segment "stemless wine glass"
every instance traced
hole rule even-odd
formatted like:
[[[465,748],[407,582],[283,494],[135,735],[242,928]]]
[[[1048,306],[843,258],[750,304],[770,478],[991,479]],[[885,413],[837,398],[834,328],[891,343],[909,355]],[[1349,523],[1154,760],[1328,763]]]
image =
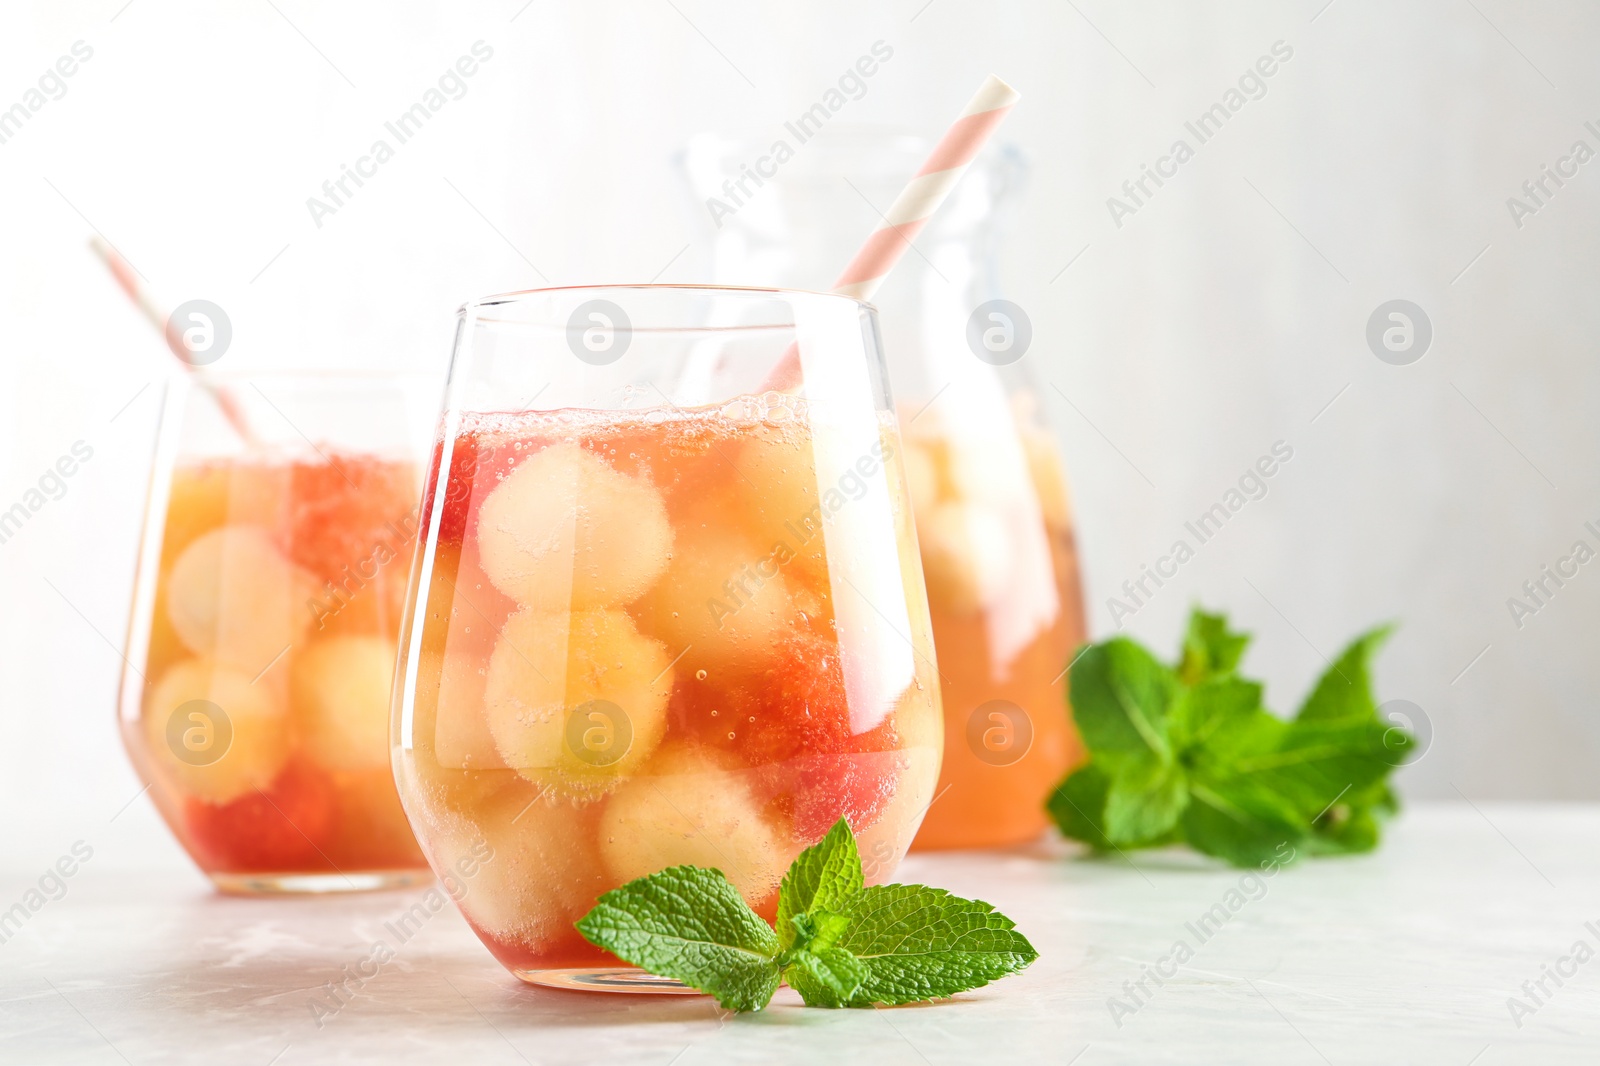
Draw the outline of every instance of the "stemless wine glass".
[[[224,892],[346,892],[421,882],[430,876],[399,804],[389,767],[388,714],[399,627],[413,547],[430,420],[427,380],[402,374],[184,376],[170,382],[162,415],[141,548],[119,713],[125,745],[168,825],[197,864]]]
[[[520,979],[564,987],[637,991],[688,989],[630,968],[582,938],[573,925],[605,890],[678,863],[720,868],[757,911],[773,918],[780,878],[795,855],[845,817],[857,833],[869,883],[886,879],[905,852],[933,795],[943,739],[937,676],[912,518],[872,308],[845,296],[778,290],[651,285],[550,289],[490,297],[462,308],[436,451],[428,467],[422,528],[395,689],[393,762],[402,800],[425,851],[484,944]],[[774,368],[798,358],[804,381],[784,393],[766,388]]]

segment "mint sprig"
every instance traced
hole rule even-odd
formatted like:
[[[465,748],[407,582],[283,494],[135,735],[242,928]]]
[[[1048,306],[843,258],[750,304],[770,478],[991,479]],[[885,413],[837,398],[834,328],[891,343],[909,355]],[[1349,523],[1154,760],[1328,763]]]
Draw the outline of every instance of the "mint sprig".
[[[682,981],[716,997],[725,1008],[741,1011],[758,1009],[769,1001],[779,985],[779,976],[771,962],[780,949],[773,929],[747,906],[738,892],[720,871],[678,865],[606,892],[576,925],[588,940],[656,974]]]
[[[836,1008],[904,1004],[948,997],[1024,969],[1038,954],[1012,922],[987,903],[959,898],[943,890],[917,885],[866,886],[855,837],[842,818],[819,843],[800,852],[781,882],[776,931],[751,910],[720,871],[687,866],[669,868],[606,892],[576,926],[590,942],[651,973],[672,978],[714,996],[727,1010],[752,1011],[765,1007],[783,980],[796,990],[807,1005]]]
[[[1181,842],[1240,866],[1288,862],[1302,850],[1314,854],[1367,851],[1377,846],[1382,820],[1399,809],[1387,777],[1414,745],[1412,737],[1381,722],[1371,691],[1370,661],[1391,630],[1378,627],[1355,639],[1323,674],[1293,720],[1280,719],[1263,706],[1261,685],[1236,673],[1250,636],[1230,630],[1224,615],[1193,611],[1177,663],[1169,667],[1136,642],[1120,637],[1084,648],[1070,670],[1070,695],[1074,719],[1091,755],[1088,763],[1061,782],[1047,804],[1062,833],[1102,850],[1139,848]]]

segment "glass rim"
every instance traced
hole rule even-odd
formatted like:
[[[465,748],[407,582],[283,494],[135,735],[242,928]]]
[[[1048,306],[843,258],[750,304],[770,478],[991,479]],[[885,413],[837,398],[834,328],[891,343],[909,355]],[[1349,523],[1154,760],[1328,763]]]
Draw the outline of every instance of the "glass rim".
[[[591,292],[597,295],[607,292],[639,291],[701,293],[720,293],[743,298],[756,297],[811,300],[815,299],[847,301],[866,311],[877,313],[876,305],[869,301],[837,292],[773,286],[743,286],[706,283],[623,283],[612,283],[551,286],[497,293],[465,302],[457,309],[457,317],[464,318],[488,308],[530,303],[533,298],[561,293]]]

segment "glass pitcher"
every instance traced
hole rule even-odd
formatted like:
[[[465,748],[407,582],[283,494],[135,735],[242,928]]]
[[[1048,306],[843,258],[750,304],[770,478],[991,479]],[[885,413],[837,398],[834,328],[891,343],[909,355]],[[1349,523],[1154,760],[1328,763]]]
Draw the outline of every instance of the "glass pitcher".
[[[946,741],[940,780],[913,847],[925,849],[994,846],[1033,840],[1048,824],[1043,801],[1083,753],[1065,701],[1066,666],[1086,635],[1070,504],[1061,461],[1024,359],[1032,334],[1022,309],[998,299],[996,248],[1003,208],[1022,178],[1023,164],[1015,149],[998,148],[980,156],[875,296],[900,423],[941,678]],[[711,233],[713,281],[822,288],[835,276],[919,166],[930,146],[919,138],[876,129],[837,127],[783,153],[767,142],[703,135],[692,140],[681,159],[697,219]]]

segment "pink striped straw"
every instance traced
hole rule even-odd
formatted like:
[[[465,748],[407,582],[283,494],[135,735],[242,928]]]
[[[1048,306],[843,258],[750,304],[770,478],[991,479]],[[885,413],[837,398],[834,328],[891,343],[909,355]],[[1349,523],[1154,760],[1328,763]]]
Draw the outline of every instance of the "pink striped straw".
[[[833,285],[833,291],[865,300],[871,297],[957,183],[973,159],[1021,95],[995,75],[989,75],[916,174],[891,205],[881,225],[867,239]]]
[[[949,127],[920,169],[891,205],[880,226],[873,231],[832,286],[834,292],[868,301],[963,175],[969,165],[1021,95],[1000,78],[991,74],[982,84],[953,124]],[[767,380],[766,389],[788,389],[798,384],[800,373],[797,347],[791,346]]]
[[[120,287],[156,329],[161,332],[169,350],[214,398],[225,417],[246,443],[254,446],[259,443],[235,397],[228,391],[200,374],[180,334],[151,292],[125,259],[107,242],[97,236],[90,240],[91,248],[107,267]]]

